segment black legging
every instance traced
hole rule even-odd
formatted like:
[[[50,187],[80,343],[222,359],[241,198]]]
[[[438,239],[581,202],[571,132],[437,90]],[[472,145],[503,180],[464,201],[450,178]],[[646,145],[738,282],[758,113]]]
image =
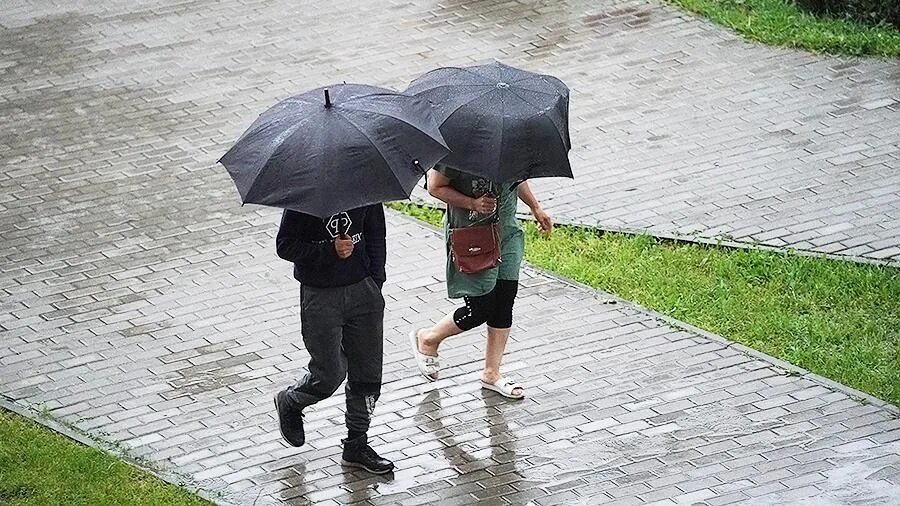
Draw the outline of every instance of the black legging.
[[[466,305],[456,310],[453,318],[455,323],[461,330],[466,331],[485,323],[490,327],[500,329],[506,329],[511,327],[513,306],[517,294],[518,280],[497,280],[495,287],[487,294],[480,296],[471,296],[463,297]]]

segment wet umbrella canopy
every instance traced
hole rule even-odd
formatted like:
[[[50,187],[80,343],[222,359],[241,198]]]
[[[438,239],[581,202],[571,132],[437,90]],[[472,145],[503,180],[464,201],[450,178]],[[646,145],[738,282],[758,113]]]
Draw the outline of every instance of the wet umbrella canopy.
[[[433,103],[441,132],[452,152],[442,163],[496,182],[520,181],[532,178],[554,176],[573,177],[567,154],[571,146],[568,129],[568,88],[558,78],[533,73],[497,62],[486,65],[462,68],[449,67],[433,70],[412,82],[406,93],[427,99]]]
[[[345,84],[317,89],[285,99],[261,114],[219,162],[225,166],[234,182],[244,203],[254,203],[290,209],[321,217],[370,204],[407,198],[425,171],[448,153],[430,106],[426,100],[367,85]]]

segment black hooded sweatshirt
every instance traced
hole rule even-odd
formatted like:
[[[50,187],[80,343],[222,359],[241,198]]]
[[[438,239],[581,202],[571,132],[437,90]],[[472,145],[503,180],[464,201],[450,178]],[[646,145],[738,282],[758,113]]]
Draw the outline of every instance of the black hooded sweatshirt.
[[[351,285],[371,276],[380,287],[386,280],[385,268],[386,254],[386,231],[384,211],[382,205],[376,204],[336,214],[324,219],[291,210],[284,211],[276,240],[278,257],[294,263],[294,276],[301,284],[313,287],[337,287]],[[353,239],[354,248],[351,256],[343,260],[338,257],[334,245],[334,240],[344,234]]]

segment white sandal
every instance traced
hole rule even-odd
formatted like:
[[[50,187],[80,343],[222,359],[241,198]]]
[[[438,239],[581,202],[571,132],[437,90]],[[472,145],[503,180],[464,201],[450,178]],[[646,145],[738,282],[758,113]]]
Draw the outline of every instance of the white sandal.
[[[412,331],[409,335],[410,345],[420,374],[425,377],[429,382],[437,381],[440,368],[438,357],[423,354],[419,351],[417,335],[420,329]]]
[[[524,388],[521,384],[505,379],[507,378],[500,377],[495,383],[489,383],[482,380],[481,385],[482,388],[496,392],[505,397],[512,399],[521,399],[525,397]],[[515,389],[519,389],[523,392],[517,395],[513,394]]]

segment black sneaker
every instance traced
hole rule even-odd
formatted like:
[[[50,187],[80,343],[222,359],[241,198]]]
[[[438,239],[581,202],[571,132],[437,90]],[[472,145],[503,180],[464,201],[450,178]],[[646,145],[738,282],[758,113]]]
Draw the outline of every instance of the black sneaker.
[[[368,445],[366,436],[362,436],[352,440],[346,439],[342,440],[344,445],[343,450],[341,464],[347,466],[361,468],[369,472],[376,474],[385,474],[391,472],[394,468],[394,464],[390,461],[381,457]]]
[[[279,426],[282,437],[292,446],[299,447],[305,443],[305,437],[303,424],[302,411],[290,408],[290,401],[287,390],[282,390],[275,395],[274,401],[279,422]]]

